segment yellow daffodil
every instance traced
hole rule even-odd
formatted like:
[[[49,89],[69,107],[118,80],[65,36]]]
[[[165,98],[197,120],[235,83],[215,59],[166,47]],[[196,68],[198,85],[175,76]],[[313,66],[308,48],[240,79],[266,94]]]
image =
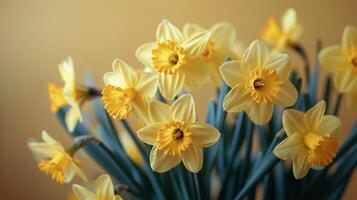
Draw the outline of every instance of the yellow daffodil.
[[[205,70],[204,64],[200,58],[206,47],[210,37],[210,32],[201,32],[190,37],[186,38],[183,35],[178,29],[167,20],[163,20],[157,28],[156,38],[157,36],[156,42],[146,44],[138,48],[136,52],[137,59],[146,66],[151,68],[159,74],[159,90],[165,98],[170,100],[174,98],[184,86],[189,89],[192,89],[202,85],[208,80],[208,70]]]
[[[59,142],[55,140],[49,135],[44,131],[42,133],[42,138],[44,142],[31,142],[28,144],[30,149],[32,150],[36,158],[40,160],[38,165],[40,170],[46,173],[51,175],[52,179],[61,184],[68,183],[72,180],[75,175],[77,175],[83,179],[83,180],[87,180],[86,177],[82,171],[77,165],[75,160],[72,157],[63,147]]]
[[[131,160],[136,164],[140,166],[142,166],[143,162],[143,160],[140,153],[138,148],[130,137],[128,133],[124,131],[121,131],[119,134],[120,140],[124,148],[125,153],[126,153]]]
[[[245,52],[241,61],[232,61],[224,63],[220,68],[221,75],[225,82],[232,88],[224,98],[223,107],[228,112],[240,112],[245,111],[250,118],[254,123],[259,125],[267,123],[271,118],[273,110],[274,104],[278,104],[284,106],[292,106],[295,102],[298,94],[294,86],[288,79],[291,71],[290,60],[289,56],[285,54],[274,53],[270,53],[268,48],[263,44],[265,43],[255,40],[248,48]]]
[[[283,115],[283,127],[288,137],[278,145],[275,148],[274,153],[277,157],[283,160],[293,160],[293,172],[296,179],[303,178],[308,172],[311,167],[319,169],[328,165],[333,161],[339,146],[339,142],[336,136],[340,127],[340,121],[337,117],[330,115],[324,115],[325,109],[325,102],[321,101],[305,113],[291,109],[286,110]]]
[[[150,162],[153,170],[159,172],[165,172],[176,166],[182,161],[187,169],[192,172],[197,172],[202,168],[203,162],[203,155],[202,148],[210,146],[217,142],[220,136],[220,134],[217,129],[210,125],[203,122],[196,121],[196,115],[194,102],[191,95],[186,94],[182,96],[170,106],[167,105],[158,101],[151,102],[149,108],[149,114],[151,122],[152,123],[138,131],[138,137],[144,142],[153,146],[150,155]]]
[[[104,75],[105,86],[102,92],[102,99],[104,103],[104,107],[111,116],[117,119],[126,119],[131,111],[136,118],[141,120],[146,123],[148,119],[147,109],[148,109],[148,99],[152,99],[157,90],[158,82],[158,77],[155,73],[141,72],[137,72],[131,67],[123,61],[117,58],[113,63],[113,72],[109,72]]]
[[[330,73],[333,74],[333,81],[335,86],[339,92],[344,93],[357,92],[357,28],[349,26],[347,26],[343,33],[341,46],[331,46],[324,49],[320,52],[319,56],[320,62],[323,68]]]
[[[280,52],[285,50],[288,46],[297,42],[301,36],[303,29],[302,25],[298,24],[296,10],[291,8],[283,14],[281,22],[281,26],[279,26],[274,18],[270,17],[266,25],[263,29],[261,33],[260,38],[265,41],[271,46],[274,51]]]
[[[224,62],[224,58],[228,56],[233,59],[237,58],[233,50],[236,40],[236,32],[234,28],[231,24],[227,23],[218,23],[214,25],[208,30],[196,24],[188,23],[183,26],[183,33],[186,38],[191,37],[201,32],[208,31],[212,34],[204,50],[201,54],[201,59],[209,71],[211,79],[215,86],[219,87],[222,80],[219,71],[219,66]]]
[[[94,191],[89,190],[86,188],[82,186],[75,184],[74,183],[72,188],[74,193],[78,200],[123,200],[120,196],[115,194],[113,183],[108,175],[102,175],[96,179],[93,185],[94,187]]]
[[[49,83],[48,86],[49,97],[51,101],[51,105],[50,107],[52,112],[55,113],[62,107],[66,106],[67,104],[67,102],[63,95],[63,88],[56,85],[57,84]]]

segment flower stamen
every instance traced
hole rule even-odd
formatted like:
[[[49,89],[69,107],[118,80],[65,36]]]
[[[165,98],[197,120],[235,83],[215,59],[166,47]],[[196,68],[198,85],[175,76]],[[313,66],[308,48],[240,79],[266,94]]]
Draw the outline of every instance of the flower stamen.
[[[185,55],[183,51],[183,48],[179,46],[176,42],[169,40],[164,41],[166,42],[158,43],[152,50],[152,59],[154,66],[155,69],[159,72],[165,73],[168,74],[173,74],[178,70],[185,65],[186,61],[185,59]]]
[[[39,169],[47,174],[51,174],[52,179],[61,184],[67,183],[66,182],[65,171],[71,160],[71,159],[69,156],[62,153],[58,153],[50,160],[44,160],[40,161],[38,165]]]

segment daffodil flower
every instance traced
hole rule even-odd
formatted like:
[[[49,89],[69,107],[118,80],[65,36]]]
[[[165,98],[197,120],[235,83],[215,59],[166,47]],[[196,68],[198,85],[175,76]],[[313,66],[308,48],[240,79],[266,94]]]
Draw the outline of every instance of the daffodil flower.
[[[157,90],[158,82],[158,77],[155,73],[141,72],[137,72],[131,67],[123,61],[117,58],[113,63],[113,72],[109,72],[104,75],[105,86],[102,92],[102,99],[104,103],[104,107],[111,116],[117,119],[126,119],[131,111],[137,119],[142,120],[145,124],[148,120],[148,116],[147,112],[148,106],[148,100],[154,97]]]
[[[191,95],[186,94],[182,96],[170,106],[167,105],[158,101],[151,101],[149,108],[149,114],[151,122],[152,123],[138,131],[138,137],[144,142],[153,146],[150,155],[150,162],[153,170],[159,172],[165,172],[176,166],[182,161],[187,169],[192,172],[197,172],[202,168],[203,162],[203,155],[202,148],[210,146],[217,142],[220,136],[220,134],[217,129],[210,125],[203,122],[196,121],[196,115],[194,102]]]
[[[269,49],[261,41],[255,40],[248,48],[245,52],[241,61],[232,61],[224,63],[220,68],[220,70],[223,80],[232,88],[224,98],[223,107],[228,112],[240,112],[245,111],[249,117],[254,123],[259,125],[267,123],[271,119],[273,111],[274,104],[278,104],[284,106],[292,106],[295,102],[297,98],[297,91],[293,85],[288,79],[291,71],[290,59],[288,55],[276,53],[270,53]]]
[[[274,18],[270,17],[268,20],[267,24],[263,29],[261,33],[260,38],[265,41],[272,46],[273,50],[277,52],[281,52],[285,50],[289,46],[297,42],[301,36],[303,29],[302,25],[298,24],[296,10],[291,8],[289,8],[282,17],[281,22],[281,26],[279,26]]]
[[[333,81],[335,86],[339,92],[344,93],[357,93],[357,30],[355,27],[347,26],[343,32],[342,41],[342,45],[340,46],[337,45],[328,47],[322,50],[319,55],[319,59],[322,67],[327,71],[333,75]]]
[[[238,58],[238,57],[233,50],[236,40],[236,32],[234,28],[231,24],[227,23],[218,23],[214,25],[208,30],[207,30],[200,26],[196,24],[190,23],[186,23],[183,28],[183,33],[186,38],[191,37],[201,32],[209,31],[211,34],[210,38],[204,50],[201,55],[201,59],[209,71],[210,79],[217,88],[221,83],[222,79],[219,72],[219,66],[224,62],[224,58],[228,56],[234,59]]]
[[[87,179],[81,169],[77,166],[76,162],[73,158],[64,148],[59,142],[54,139],[47,133],[44,130],[42,133],[42,138],[44,142],[30,142],[28,145],[33,152],[35,156],[39,161],[38,165],[40,170],[47,174],[51,175],[52,179],[61,184],[68,183],[72,180],[75,175],[77,175],[86,181]]]
[[[339,146],[339,142],[336,135],[339,131],[341,122],[337,117],[330,115],[324,115],[325,109],[325,102],[321,101],[305,113],[292,109],[286,110],[283,114],[283,127],[288,137],[278,145],[275,147],[274,154],[279,158],[283,160],[293,160],[293,172],[296,179],[301,179],[307,174],[310,168],[320,169],[328,165],[333,161]]]
[[[96,179],[93,185],[94,187],[94,191],[89,190],[86,188],[80,185],[75,184],[74,183],[72,188],[74,194],[78,200],[123,200],[120,196],[115,194],[113,184],[109,176],[107,175],[102,175]]]
[[[174,98],[184,86],[189,89],[194,89],[204,84],[208,79],[208,70],[205,70],[204,64],[200,59],[206,47],[210,37],[210,32],[201,32],[186,39],[178,29],[167,20],[163,20],[157,28],[156,38],[157,36],[156,42],[145,44],[137,49],[136,54],[138,60],[155,71],[159,74],[159,90],[165,98],[170,100]]]
[[[48,86],[49,97],[51,101],[51,103],[50,107],[52,112],[55,113],[62,107],[66,106],[67,104],[67,102],[63,95],[63,88],[52,83],[49,83]]]

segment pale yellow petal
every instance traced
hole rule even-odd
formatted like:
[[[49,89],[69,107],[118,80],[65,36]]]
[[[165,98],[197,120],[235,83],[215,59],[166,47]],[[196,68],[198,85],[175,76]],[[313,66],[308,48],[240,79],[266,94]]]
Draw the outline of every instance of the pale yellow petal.
[[[113,61],[113,65],[112,67],[114,72],[118,72],[120,76],[119,78],[120,84],[119,88],[120,87],[124,89],[133,87],[136,83],[138,81],[139,77],[136,71],[130,66],[122,60],[121,59],[117,59]]]
[[[96,192],[96,198],[105,200],[103,199],[113,200],[115,195],[114,194],[114,189],[113,184],[109,176],[107,175],[102,175],[95,180],[94,185]]]
[[[257,67],[264,67],[269,60],[270,56],[269,55],[269,50],[267,46],[262,42],[258,40],[254,40],[250,45],[245,51],[241,63],[242,61],[242,66],[244,69],[242,70],[248,71]]]
[[[294,160],[293,161],[293,172],[294,176],[296,179],[300,179],[306,176],[311,166],[308,161],[307,156],[307,151],[301,150],[296,156]]]
[[[145,124],[146,124],[150,123],[150,119],[148,111],[149,103],[150,100],[146,97],[141,95],[138,95],[132,103],[132,111],[137,120]]]
[[[155,46],[155,43],[148,43],[139,47],[136,51],[136,56],[139,61],[144,65],[148,67],[149,67],[153,66],[152,59],[152,50]]]
[[[230,87],[233,87],[239,83],[244,83],[247,77],[247,74],[242,70],[240,61],[230,61],[222,64],[223,65],[219,68],[223,79]]]
[[[196,121],[196,114],[194,101],[192,95],[188,94],[185,94],[178,98],[174,103],[171,108],[171,112],[174,120],[179,122],[184,121],[187,125],[192,123]]]
[[[155,146],[154,146],[151,151],[150,154],[150,163],[151,167],[154,171],[162,173],[163,172],[165,172],[173,168],[179,164],[181,160],[181,158],[177,156],[171,156],[166,154]]]
[[[156,100],[152,100],[154,101],[150,102],[149,109],[149,116],[152,123],[165,123],[172,120],[171,114],[170,107],[166,104],[163,103]]]
[[[209,78],[209,82],[213,83],[213,87],[214,85],[217,89],[218,88],[220,87],[222,83],[222,79],[221,74],[219,70],[219,65],[210,65],[208,66]]]
[[[189,59],[186,64],[184,68],[182,70],[185,75],[185,81],[184,86],[189,90],[193,90],[198,88],[208,82],[209,76],[209,70],[208,70],[206,65],[200,60],[196,59]]]
[[[73,62],[71,58],[70,57],[60,63],[58,67],[62,80],[66,83],[74,83],[75,79],[75,73],[73,65]]]
[[[335,116],[331,115],[325,115],[323,118],[321,123],[319,127],[317,132],[322,135],[333,134],[337,134],[339,131],[341,126],[341,122],[339,118]]]
[[[294,133],[279,144],[275,147],[274,152],[275,155],[279,158],[283,160],[293,160],[296,156],[301,150],[303,148],[305,148],[304,141],[304,135],[299,133]]]
[[[289,42],[293,42],[293,43],[298,41],[300,38],[303,32],[304,28],[301,24],[296,24],[290,31],[288,34],[288,40]]]
[[[354,110],[352,111],[357,111],[357,92],[351,92],[347,94],[346,94],[345,98],[347,103],[348,108]]]
[[[109,85],[117,87],[121,87],[122,89],[123,83],[121,79],[121,77],[119,73],[120,72],[108,72],[106,73],[105,73],[103,77],[103,82],[104,80],[105,85]]]
[[[337,90],[342,93],[354,92],[357,87],[357,78],[356,73],[355,73],[353,68],[351,68],[344,71],[340,71],[334,74],[333,79],[334,84]]]
[[[50,144],[55,144],[60,143],[51,136],[44,130],[43,130],[41,134],[42,139],[47,143]]]
[[[285,79],[287,80],[283,80],[283,84],[280,89],[280,91],[276,100],[277,103],[279,104],[287,107],[292,106],[294,105],[297,99],[298,95],[298,93],[295,87],[290,81],[291,80]]]
[[[220,134],[218,130],[213,126],[209,124],[202,122],[195,122],[189,126],[189,130],[191,131],[192,135],[191,134],[193,144],[199,147],[208,147],[216,143],[220,137]]]
[[[65,181],[65,183],[69,183],[72,182],[73,178],[75,177],[76,173],[75,169],[73,167],[72,163],[70,163],[69,166],[67,166],[64,170],[63,174]]]
[[[182,88],[185,81],[185,74],[180,72],[174,74],[170,74],[160,73],[159,76],[159,88],[162,95],[164,97],[169,100],[171,100],[179,93]]]
[[[137,131],[137,136],[144,142],[151,145],[155,145],[157,136],[157,134],[159,131],[159,129],[164,125],[160,124],[152,124],[147,126],[146,126]]]
[[[158,74],[154,73],[142,72],[139,73],[139,78],[134,88],[140,95],[148,97],[153,98],[156,93],[159,79]]]
[[[72,168],[72,169],[76,175],[78,175],[82,180],[86,182],[87,181],[87,177],[80,167],[76,164],[75,160],[72,159],[71,165],[70,168]]]
[[[260,103],[260,104],[254,102],[250,102],[252,103],[248,106],[247,105],[245,111],[249,117],[253,122],[253,123],[257,125],[261,125],[265,124],[270,121],[271,117],[272,117],[273,109],[274,105],[269,103],[265,104]]]
[[[302,112],[297,110],[292,109],[288,109],[284,111],[282,119],[283,126],[286,133],[289,137],[295,133],[299,133],[304,134],[308,132],[308,130],[305,126],[304,121],[304,117],[305,113]]]
[[[325,112],[326,106],[326,105],[325,101],[322,100],[313,107],[309,109],[306,113],[304,117],[304,123],[308,130],[309,131],[313,131],[311,132],[317,131],[322,121]]]
[[[348,53],[348,55],[352,56],[357,50],[357,28],[356,28],[352,26],[347,26],[344,30],[342,38],[342,46],[344,50]]]
[[[192,171],[190,172],[196,173],[201,170],[201,169],[203,165],[203,152],[201,147],[197,147],[193,145],[191,145],[184,151],[182,156],[182,160],[187,170]]]
[[[72,106],[67,112],[65,115],[65,122],[66,126],[70,132],[73,132],[75,129],[78,122],[82,122],[83,120],[82,115],[78,106]]]
[[[156,32],[157,42],[163,42],[167,40],[175,41],[176,42],[181,43],[183,40],[183,36],[179,29],[173,25],[167,20],[165,18],[159,25]]]
[[[187,38],[192,36],[197,33],[202,32],[207,30],[205,29],[199,25],[194,23],[186,23],[183,27],[183,35]]]
[[[292,8],[290,8],[283,14],[282,19],[282,28],[284,32],[288,32],[293,28],[294,28],[297,23],[297,17],[296,10]]]
[[[267,64],[267,67],[271,69],[276,71],[280,76],[282,78],[288,79],[290,75],[291,69],[291,63],[290,56],[286,55],[288,54],[275,53],[273,54],[272,54]]]
[[[213,41],[215,49],[228,49],[233,46],[236,38],[236,33],[235,29],[233,25],[229,23],[222,22],[214,25],[210,28],[211,36],[211,40]]]
[[[238,84],[230,90],[225,97],[223,103],[223,107],[225,111],[230,112],[241,112],[247,109],[247,107],[249,107],[252,101],[252,99],[248,91],[249,90],[246,90],[243,84]]]
[[[200,56],[205,49],[211,35],[208,31],[204,31],[206,32],[200,32],[192,36],[184,41],[181,46],[182,46],[185,54],[190,58],[196,58]]]
[[[329,46],[331,47],[324,48],[319,54],[319,60],[323,68],[330,73],[333,73],[338,71],[345,70],[351,67],[351,65],[348,60],[348,55],[343,50],[340,46]]]
[[[74,194],[78,200],[94,200],[96,199],[96,195],[92,192],[88,190],[84,187],[76,184],[73,184],[72,189]]]
[[[34,154],[35,157],[40,160],[54,157],[59,151],[58,152],[58,148],[56,148],[55,144],[49,144],[37,142],[29,142],[28,145],[30,149]]]

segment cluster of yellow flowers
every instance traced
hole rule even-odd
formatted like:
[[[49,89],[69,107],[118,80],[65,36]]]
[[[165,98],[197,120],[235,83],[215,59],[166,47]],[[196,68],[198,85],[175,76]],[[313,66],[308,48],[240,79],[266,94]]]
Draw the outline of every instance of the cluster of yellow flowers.
[[[136,70],[119,58],[113,62],[113,71],[105,74],[103,78],[105,85],[101,92],[75,83],[73,61],[68,59],[59,65],[59,71],[65,84],[63,88],[53,84],[49,85],[50,100],[52,100],[51,111],[56,112],[60,108],[69,104],[70,108],[65,117],[66,126],[70,132],[74,131],[77,123],[84,121],[79,107],[86,101],[92,98],[101,96],[106,111],[112,118],[123,120],[132,114],[144,125],[137,133],[138,138],[152,146],[150,157],[151,166],[154,171],[163,172],[170,170],[182,161],[185,167],[192,172],[197,172],[202,169],[203,161],[202,148],[211,146],[219,140],[220,133],[215,127],[203,122],[197,121],[194,99],[187,91],[200,87],[210,80],[214,86],[218,86],[222,80],[231,88],[224,99],[223,106],[224,110],[231,113],[245,112],[256,125],[264,125],[272,119],[274,105],[289,107],[294,105],[298,97],[298,91],[288,79],[292,70],[290,56],[282,52],[297,43],[302,33],[302,26],[298,24],[295,10],[289,9],[284,15],[280,27],[274,19],[270,18],[267,25],[263,30],[259,40],[253,41],[245,51],[238,54],[236,33],[232,25],[225,23],[219,23],[207,29],[195,24],[186,24],[182,32],[167,20],[163,20],[159,25],[156,32],[156,41],[139,47],[136,52],[136,57],[148,69],[144,71]],[[283,114],[283,127],[288,137],[274,149],[274,154],[282,160],[293,160],[293,171],[296,178],[303,178],[311,167],[317,169],[327,166],[333,161],[339,146],[339,142],[336,136],[340,126],[340,119],[331,115],[325,115],[325,102],[321,101],[305,113],[292,109],[285,110]],[[351,106],[356,108],[357,92],[357,28],[347,27],[344,32],[341,46],[328,47],[319,54],[321,64],[329,73],[333,74],[335,86],[339,92],[346,93]],[[53,179],[60,183],[69,183],[76,174],[85,180],[85,176],[78,166],[73,156],[75,151],[66,150],[45,132],[42,135],[44,142],[32,142],[28,145],[40,160],[39,165],[40,170],[51,175]],[[113,186],[109,177],[105,174],[95,181],[96,192],[92,192],[78,185],[72,186],[77,199],[121,199],[115,196]],[[162,102],[155,100],[157,90],[166,100]],[[231,57],[232,61],[223,62],[225,57]]]

